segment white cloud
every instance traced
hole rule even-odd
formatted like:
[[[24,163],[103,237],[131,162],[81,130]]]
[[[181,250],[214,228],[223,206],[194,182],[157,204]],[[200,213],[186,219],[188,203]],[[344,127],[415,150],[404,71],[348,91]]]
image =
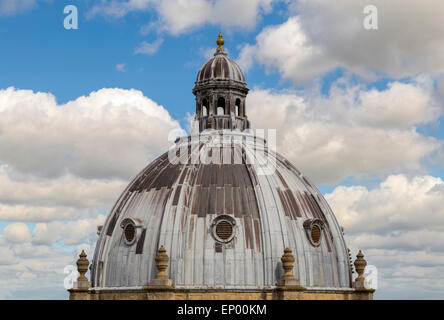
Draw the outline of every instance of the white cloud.
[[[14,223],[9,225],[8,225],[4,228],[3,235],[8,241],[17,243],[28,242],[31,240],[31,234],[27,225],[23,223]]]
[[[389,90],[381,91],[374,89],[360,93],[360,99],[362,104],[361,115],[361,121],[372,126],[391,128],[408,128],[415,125],[424,124],[432,122],[438,118],[442,111],[441,109],[433,99],[431,92],[420,86],[413,86],[409,84],[394,82],[389,85]]]
[[[311,44],[310,40],[304,32],[301,25],[299,17],[292,17],[288,21],[281,25],[273,26],[268,26],[262,30],[256,38],[257,45],[245,45],[240,53],[239,60],[240,64],[248,70],[253,65],[253,61],[256,60],[265,66],[267,71],[277,69],[284,78],[290,78],[296,82],[303,81],[308,79],[312,80],[313,76],[324,72],[333,66],[332,61],[317,47]]]
[[[9,265],[11,265],[18,262],[13,252],[10,248],[6,247],[0,247],[0,266]]]
[[[272,8],[272,0],[245,0],[241,1],[233,0],[196,0],[192,1],[176,0],[163,0],[159,1],[145,0],[132,0],[128,1],[121,1],[103,2],[93,7],[89,15],[92,16],[100,14],[120,18],[133,11],[144,11],[152,9],[156,11],[159,19],[155,24],[159,30],[163,30],[176,35],[206,24],[220,25],[224,27],[234,27],[251,29],[256,25],[262,14],[270,12]],[[148,29],[152,29],[153,24],[150,22]]]
[[[269,70],[277,70],[283,78],[289,79],[298,84],[308,82],[334,68],[342,67],[361,76],[372,79],[381,74],[396,78],[412,76],[423,73],[438,74],[444,72],[444,23],[441,14],[444,9],[444,3],[433,0],[418,1],[412,0],[403,1],[401,6],[398,2],[390,1],[376,0],[371,3],[379,9],[379,27],[376,31],[363,29],[363,8],[370,3],[366,0],[347,1],[309,0],[302,0],[293,3],[293,15],[285,23],[264,28],[256,38],[256,45],[246,45],[240,56],[240,61],[257,61]]]
[[[102,89],[87,96],[80,97],[63,105],[58,105],[54,96],[48,93],[35,93],[31,91],[9,88],[0,92],[0,126],[2,133],[0,137],[0,157],[2,165],[7,165],[9,169],[16,172],[38,176],[57,177],[70,173],[78,177],[91,179],[98,178],[103,179],[120,178],[127,180],[138,172],[147,162],[166,150],[169,144],[166,137],[171,130],[181,130],[178,122],[172,119],[166,110],[136,90],[110,89]]]
[[[22,205],[18,204],[0,204],[0,219],[6,221],[38,222],[39,221],[51,221],[57,219],[76,219],[82,217],[97,215],[100,211],[98,208],[82,209],[78,209],[74,207],[64,206],[41,206],[30,203]]]
[[[0,272],[2,276],[0,279],[0,298],[5,299],[68,299],[68,294],[64,287],[64,278],[69,275],[64,273],[64,267],[72,264],[75,268],[75,263],[78,258],[75,250],[70,250],[67,248],[62,249],[45,245],[37,245],[30,242],[24,243],[15,243],[9,242],[5,239],[0,237]],[[3,263],[3,254],[7,254],[9,260]]]
[[[144,41],[135,49],[135,53],[138,54],[152,55],[156,53],[160,48],[163,42],[163,40],[164,39],[160,38],[155,41],[151,43]]]
[[[36,206],[45,207],[45,206],[81,208],[102,207],[106,207],[110,202],[116,198],[126,185],[128,181],[113,179],[85,179],[68,174],[55,178],[47,178],[28,176],[15,179],[11,175],[3,166],[0,166],[0,200],[8,204],[25,205],[31,203]],[[0,206],[0,219],[6,219],[2,214],[2,206]]]
[[[247,72],[253,67],[254,63],[255,53],[257,49],[257,47],[252,45],[247,44],[242,47],[242,48],[236,61],[239,65],[241,68],[243,72]]]
[[[184,132],[177,121],[173,120],[165,109],[136,90],[103,89],[60,105],[52,94],[10,88],[0,91],[0,220],[13,222],[3,229],[0,239],[0,298],[32,298],[67,299],[67,294],[62,282],[67,275],[62,272],[67,264],[74,264],[78,257],[75,247],[88,249],[90,258],[97,238],[96,228],[104,222],[105,216],[131,178],[159,154],[165,152],[169,145],[168,136],[172,130],[177,134]],[[32,231],[22,222],[36,222]]]
[[[353,252],[363,248],[368,263],[377,266],[381,284],[379,288],[383,298],[390,298],[394,296],[408,298],[443,298],[444,281],[437,281],[444,270],[444,255],[442,251],[444,244],[444,181],[440,178],[429,176],[418,176],[410,177],[400,174],[390,176],[385,180],[371,189],[364,186],[338,186],[332,193],[325,195],[339,222],[345,228],[346,240]],[[412,287],[416,287],[416,291],[408,290]]]
[[[5,15],[10,15],[22,12],[30,9],[36,5],[36,1],[34,0],[0,0],[0,16]]]
[[[82,243],[83,241],[96,232],[98,226],[103,224],[106,216],[100,215],[94,219],[83,219],[64,223],[59,221],[55,221],[48,223],[37,223],[33,232],[33,242],[37,244],[51,244],[63,239],[65,244],[69,245]]]
[[[422,79],[409,84],[393,82],[384,91],[368,90],[359,86],[351,86],[341,80],[332,86],[329,96],[320,96],[318,91],[307,92],[303,95],[290,92],[275,93],[269,90],[253,89],[247,97],[247,113],[254,127],[277,129],[277,151],[287,157],[309,177],[317,183],[337,183],[348,176],[361,177],[372,175],[384,176],[395,171],[418,172],[424,169],[423,161],[441,149],[442,143],[436,139],[417,133],[416,126],[434,121],[443,112],[433,97],[433,85],[429,82]]]
[[[375,188],[371,190],[362,186],[339,186],[330,194],[326,195],[326,199],[335,211],[338,218],[346,229],[349,229],[351,233],[356,234],[358,239],[362,237],[368,237],[367,233],[371,234],[373,246],[385,248],[399,247],[398,243],[391,241],[382,242],[380,237],[387,237],[400,240],[404,243],[410,243],[409,246],[424,246],[423,242],[433,243],[434,238],[436,248],[440,248],[444,243],[444,233],[439,237],[439,232],[444,232],[444,183],[440,178],[428,176],[418,176],[410,178],[404,175],[392,175]],[[428,238],[419,238],[417,232],[426,230],[430,233]],[[392,232],[399,230],[405,231],[405,234],[397,234]]]
[[[174,0],[172,1],[160,1],[157,8],[158,13],[164,29],[173,34],[179,34],[194,27],[201,26],[208,23],[211,24],[221,25],[225,27],[251,28],[255,26],[262,13],[271,11],[271,0],[247,0],[243,1],[231,0],[218,0],[214,1],[200,0],[191,2],[180,0]]]

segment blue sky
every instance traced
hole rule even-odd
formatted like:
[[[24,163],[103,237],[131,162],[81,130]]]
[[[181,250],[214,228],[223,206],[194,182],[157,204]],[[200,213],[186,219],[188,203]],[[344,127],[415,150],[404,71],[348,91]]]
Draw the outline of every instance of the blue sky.
[[[87,18],[94,1],[56,1],[49,3],[42,2],[36,9],[24,14],[4,17],[0,20],[0,30],[3,41],[0,59],[9,62],[0,66],[2,75],[0,84],[2,88],[10,86],[53,93],[60,104],[104,87],[135,88],[141,90],[146,95],[167,108],[176,119],[184,118],[187,112],[194,112],[193,103],[194,97],[191,92],[198,69],[207,60],[203,52],[215,46],[215,40],[221,27],[215,26],[207,26],[184,36],[164,35],[165,40],[158,52],[151,56],[135,54],[135,50],[142,41],[153,42],[160,36],[155,33],[143,36],[140,31],[141,27],[155,19],[154,15],[144,12],[133,12],[124,18],[115,20],[105,17]],[[250,87],[258,86],[278,88],[285,87],[276,74],[265,75],[264,70],[259,68],[251,71],[248,77]],[[239,51],[239,46],[253,39],[253,33],[235,29],[225,31],[227,46],[231,56],[236,57]],[[74,4],[78,7],[79,17],[79,30],[65,30],[63,26],[65,15],[63,11],[66,4]],[[258,26],[285,21],[286,16],[268,14]],[[125,64],[125,72],[120,72],[115,69],[116,64]],[[165,90],[166,85],[170,86],[170,90]]]
[[[412,0],[399,5],[378,0],[374,3],[384,15],[380,16],[378,30],[365,30],[362,26],[364,1],[342,2],[335,7],[328,0],[298,1],[249,0],[244,2],[198,0],[192,10],[175,0],[166,5],[163,0],[101,1],[0,0],[0,257],[0,275],[1,298],[62,298],[63,266],[75,261],[75,250],[94,245],[95,229],[129,180],[146,165],[146,161],[166,150],[168,132],[187,128],[195,104],[192,90],[198,70],[214,51],[217,34],[222,31],[229,54],[244,70],[250,91],[247,112],[256,128],[278,128],[278,150],[315,181],[346,228],[346,239],[353,250],[364,249],[370,262],[378,266],[381,282],[376,298],[443,298],[444,282],[433,282],[444,271],[444,254],[439,246],[444,243],[444,155],[443,151],[444,43],[442,15],[444,5],[428,1],[421,7]],[[63,25],[65,5],[76,5],[79,13],[79,30],[66,30]],[[143,43],[151,45],[158,41],[159,47],[148,54],[136,53]],[[411,17],[411,23],[403,25],[405,16]],[[431,261],[431,267],[424,268],[424,261]]]

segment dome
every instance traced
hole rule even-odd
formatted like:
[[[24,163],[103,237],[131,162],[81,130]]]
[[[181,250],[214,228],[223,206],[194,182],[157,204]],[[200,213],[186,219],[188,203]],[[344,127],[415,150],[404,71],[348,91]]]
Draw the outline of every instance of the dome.
[[[215,56],[200,69],[193,92],[196,98],[196,112],[191,135],[177,139],[172,147],[142,170],[125,189],[107,217],[99,232],[91,267],[91,294],[101,293],[93,298],[143,298],[192,299],[196,298],[223,299],[236,297],[243,299],[254,297],[259,299],[312,298],[371,299],[373,293],[363,288],[363,273],[366,262],[361,255],[355,262],[356,269],[361,278],[352,283],[351,257],[345,243],[342,231],[332,211],[321,193],[295,166],[268,146],[266,140],[254,135],[247,116],[246,99],[248,92],[243,74],[237,64],[228,58],[223,48],[224,41],[220,33]],[[299,296],[296,290],[303,290],[305,295]],[[288,296],[283,296],[282,291],[289,291]]]
[[[216,43],[218,46],[215,53],[213,58],[206,62],[199,71],[197,76],[196,83],[196,87],[207,82],[212,82],[212,80],[219,81],[233,81],[239,83],[244,86],[246,86],[245,79],[243,73],[241,69],[234,61],[229,58],[223,47],[225,41],[220,32]]]
[[[230,59],[225,52],[221,50],[217,50],[213,58],[206,62],[199,71],[197,76],[196,83],[201,83],[206,81],[217,80],[229,80],[239,82],[245,84],[245,79],[243,73],[241,69],[237,64],[237,63]]]
[[[176,141],[175,147],[155,160],[139,173],[122,194],[108,216],[100,234],[93,257],[91,279],[93,288],[141,288],[151,282],[157,274],[155,260],[156,252],[161,245],[165,247],[169,257],[168,275],[176,288],[231,288],[256,289],[274,287],[283,274],[281,258],[285,248],[290,248],[295,258],[293,273],[302,286],[315,290],[320,288],[325,290],[350,289],[352,285],[348,253],[340,226],[323,196],[311,182],[285,158],[268,150],[265,140],[256,138],[246,131],[213,130],[202,132],[195,136],[182,137]],[[264,175],[263,163],[274,163],[272,172]]]

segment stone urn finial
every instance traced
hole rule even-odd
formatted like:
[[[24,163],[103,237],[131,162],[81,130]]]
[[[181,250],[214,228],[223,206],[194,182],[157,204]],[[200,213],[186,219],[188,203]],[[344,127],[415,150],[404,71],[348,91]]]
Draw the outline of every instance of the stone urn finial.
[[[282,276],[282,280],[287,280],[294,279],[294,274],[293,276],[292,272],[294,265],[295,259],[292,253],[292,249],[286,248],[282,257],[281,258],[282,265],[284,270],[284,275]]]
[[[81,254],[78,256],[80,257],[77,261],[78,273],[79,271],[80,275],[78,278],[78,281],[88,281],[88,280],[85,275],[88,270],[89,262],[87,258],[86,259],[87,256],[84,250],[82,250]]]
[[[155,260],[158,271],[159,271],[156,277],[156,279],[168,279],[168,274],[167,276],[166,271],[168,267],[169,258],[167,254],[166,255],[166,250],[162,245],[158,250]]]
[[[295,258],[292,253],[292,250],[288,248],[284,249],[284,253],[281,258],[282,266],[284,270],[284,273],[280,280],[278,281],[278,285],[282,287],[297,288],[299,289],[297,290],[302,290],[303,288],[299,286],[299,282],[294,276],[292,272],[294,266],[295,260]]]
[[[355,270],[358,275],[354,282],[354,287],[356,290],[363,291],[368,291],[373,289],[368,289],[366,286],[364,274],[365,268],[368,262],[364,259],[364,255],[360,249],[359,251],[354,262]]]
[[[169,259],[168,255],[166,254],[166,250],[163,245],[158,249],[158,250],[157,254],[155,258],[156,266],[158,270],[158,272],[156,276],[152,281],[151,286],[171,286],[172,282],[172,280],[168,278],[166,271],[168,267]]]
[[[87,288],[91,285],[90,284],[86,276],[84,275],[88,272],[89,262],[87,258],[86,259],[87,255],[83,249],[80,255],[79,254],[79,258],[77,261],[77,268],[80,275],[77,280],[77,284],[76,287],[79,288]]]
[[[364,271],[367,264],[367,262],[364,258],[364,255],[360,249],[356,257],[358,258],[354,261],[354,263],[355,269],[358,274],[358,276],[355,281],[363,281],[365,280],[364,275]]]

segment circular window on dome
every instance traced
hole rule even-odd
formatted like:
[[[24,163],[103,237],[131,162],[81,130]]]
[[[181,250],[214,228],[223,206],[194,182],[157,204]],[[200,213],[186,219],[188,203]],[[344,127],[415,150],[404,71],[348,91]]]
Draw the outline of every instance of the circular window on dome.
[[[220,221],[216,226],[216,233],[219,238],[225,241],[232,237],[233,231],[233,227],[230,222],[224,221]]]
[[[304,227],[306,231],[307,235],[308,238],[311,244],[315,246],[319,246],[321,242],[322,230],[324,227],[324,223],[319,219],[309,219],[304,222]]]
[[[234,238],[235,232],[235,221],[232,217],[225,215],[217,217],[213,222],[212,225],[212,233],[215,239],[220,242],[226,243],[230,241]]]

